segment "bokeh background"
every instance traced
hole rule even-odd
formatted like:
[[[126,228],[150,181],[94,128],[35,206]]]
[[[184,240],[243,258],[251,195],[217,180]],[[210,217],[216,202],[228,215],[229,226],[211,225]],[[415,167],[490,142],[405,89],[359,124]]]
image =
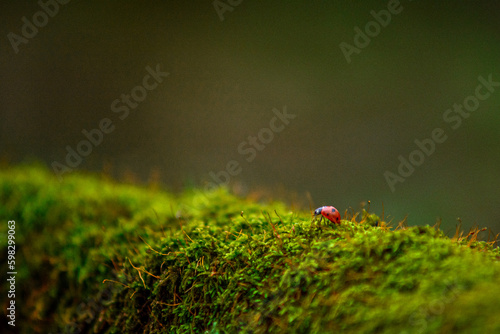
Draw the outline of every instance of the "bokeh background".
[[[0,154],[11,164],[35,160],[51,165],[55,161],[64,163],[68,145],[74,148],[84,137],[81,131],[95,129],[103,118],[111,119],[116,128],[78,166],[76,170],[107,171],[118,177],[133,173],[141,183],[156,174],[166,188],[177,190],[210,182],[210,172],[223,171],[230,160],[239,161],[242,171],[229,184],[244,194],[264,194],[309,206],[308,192],[314,206],[333,205],[342,211],[370,200],[372,211],[389,215],[396,221],[408,216],[408,225],[434,224],[440,218],[444,231],[453,232],[459,216],[465,229],[476,223],[500,233],[500,190],[499,163],[500,87],[454,131],[442,118],[445,111],[474,93],[480,75],[500,82],[500,3],[495,1],[400,1],[400,12],[348,63],[339,45],[343,42],[353,44],[355,29],[375,20],[369,12],[387,9],[388,1],[230,1],[219,1],[231,7],[220,16],[211,1],[72,1],[60,5],[56,14],[15,52],[8,33],[22,34],[23,16],[31,22],[41,7],[36,1],[2,2],[0,26]],[[417,148],[413,140],[429,138],[434,128],[442,128],[448,137],[411,175],[392,192],[384,177],[385,171],[397,172],[399,155],[406,157]],[[250,163],[237,151],[240,144],[269,125],[273,108],[284,109],[296,116]],[[142,83],[147,66],[171,73],[122,121],[110,108],[113,101]]]

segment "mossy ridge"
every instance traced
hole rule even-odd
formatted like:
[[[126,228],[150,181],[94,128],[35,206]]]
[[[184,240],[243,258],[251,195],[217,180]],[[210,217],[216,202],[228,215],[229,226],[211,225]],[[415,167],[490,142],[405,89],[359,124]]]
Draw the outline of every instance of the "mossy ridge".
[[[113,277],[113,261],[131,251],[135,253],[134,244],[139,245],[139,250],[145,254],[144,244],[136,232],[140,227],[143,236],[147,237],[151,230],[160,229],[158,219],[167,216],[162,204],[171,201],[172,195],[106,181],[94,176],[87,176],[75,173],[66,177],[61,183],[45,168],[29,166],[21,166],[0,171],[0,216],[4,220],[16,220],[16,248],[17,284],[16,299],[22,302],[22,307],[17,310],[18,323],[26,325],[25,332],[47,332],[47,326],[54,322],[55,317],[69,322],[67,326],[59,322],[60,330],[67,328],[70,332],[80,328],[69,320],[84,324],[96,312],[83,310],[88,303],[95,309],[101,309],[100,300],[92,296],[102,294],[103,288],[100,283],[103,279]],[[0,241],[1,249],[6,252],[6,237]],[[82,312],[77,318],[72,316],[78,306]],[[6,231],[6,224],[1,224],[0,231],[3,235]],[[112,294],[115,289],[105,288],[106,294]],[[2,299],[7,295],[2,285]]]
[[[251,332],[279,332],[283,331],[302,332],[334,330],[375,332],[384,329],[406,328],[413,314],[430,299],[444,299],[447,294],[470,289],[477,283],[477,276],[489,281],[498,277],[500,267],[484,267],[481,272],[471,273],[470,268],[488,259],[466,247],[459,247],[440,232],[431,227],[415,227],[397,231],[389,231],[361,223],[344,220],[341,226],[311,224],[309,220],[297,222],[292,215],[285,215],[282,220],[277,218],[272,222],[277,232],[270,228],[266,232],[256,233],[256,228],[261,228],[265,219],[256,219],[259,223],[244,229],[236,223],[227,235],[205,225],[203,221],[194,223],[162,245],[161,253],[171,253],[166,257],[158,253],[145,266],[161,278],[148,298],[152,306],[151,311],[157,320],[151,330],[160,332],[169,324],[168,330],[174,332],[187,332],[215,327],[218,332],[246,331]],[[397,313],[380,317],[379,307],[387,313],[387,306],[399,299],[406,300]],[[449,276],[453,269],[463,276],[455,280]],[[483,243],[484,250],[491,248]],[[129,291],[127,298],[136,292]],[[431,277],[421,276],[431,272]],[[175,294],[187,299],[175,298]],[[422,293],[425,297],[416,299]],[[163,315],[165,322],[160,324]]]
[[[152,333],[175,332],[181,333],[284,332],[324,332],[334,330],[353,332],[419,333],[429,331],[460,330],[472,332],[500,329],[494,295],[499,295],[500,285],[499,251],[489,244],[466,237],[451,240],[430,226],[390,229],[375,215],[364,211],[359,218],[346,216],[339,227],[311,221],[307,214],[296,215],[290,212],[282,204],[262,205],[239,199],[222,190],[211,193],[193,191],[176,198],[165,193],[116,184],[91,177],[73,174],[60,184],[44,169],[28,167],[0,171],[0,198],[6,205],[0,216],[20,221],[18,232],[24,262],[18,265],[23,272],[17,278],[31,284],[30,289],[19,287],[27,301],[22,310],[26,326],[45,333],[48,324],[36,318],[49,320],[48,326],[64,332]],[[42,239],[40,233],[51,236]],[[482,305],[480,310],[470,305]]]

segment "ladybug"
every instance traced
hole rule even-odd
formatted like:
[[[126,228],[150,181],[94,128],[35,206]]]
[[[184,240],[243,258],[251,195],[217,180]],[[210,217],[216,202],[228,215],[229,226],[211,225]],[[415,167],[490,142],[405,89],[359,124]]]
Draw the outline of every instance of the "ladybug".
[[[331,206],[323,206],[319,208],[318,208],[314,211],[314,215],[315,219],[318,215],[322,215],[323,216],[320,218],[320,222],[324,217],[333,222],[336,224],[340,224],[341,217],[339,212],[335,207]]]

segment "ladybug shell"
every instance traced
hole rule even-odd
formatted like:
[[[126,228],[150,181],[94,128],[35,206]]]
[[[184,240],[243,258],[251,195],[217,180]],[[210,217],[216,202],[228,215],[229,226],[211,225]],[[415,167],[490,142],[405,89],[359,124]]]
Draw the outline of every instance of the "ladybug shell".
[[[331,206],[323,206],[320,212],[324,217],[333,222],[336,224],[340,224],[341,217],[339,212],[335,207]]]

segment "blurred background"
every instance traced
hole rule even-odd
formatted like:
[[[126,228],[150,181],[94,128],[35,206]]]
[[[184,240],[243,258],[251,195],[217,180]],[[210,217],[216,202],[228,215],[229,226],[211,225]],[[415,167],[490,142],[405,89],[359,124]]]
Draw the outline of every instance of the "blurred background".
[[[433,224],[441,218],[443,230],[453,234],[459,216],[467,229],[475,223],[500,233],[500,219],[497,213],[500,201],[499,149],[500,86],[454,129],[442,118],[446,111],[475,93],[479,75],[500,82],[500,2],[491,1],[394,1],[332,2],[324,1],[258,2],[245,0],[144,2],[140,1],[39,1],[1,3],[0,75],[0,155],[11,164],[39,160],[51,168],[54,162],[67,166],[68,146],[76,152],[78,144],[86,139],[81,130],[97,129],[103,119],[109,118],[113,128],[72,170],[107,171],[119,179],[130,173],[144,183],[154,174],[166,188],[176,190],[214,182],[211,173],[222,177],[229,161],[238,161],[238,170],[231,175],[229,185],[242,194],[259,194],[300,204],[309,209],[308,192],[313,206],[334,205],[341,211],[371,200],[371,210],[381,215],[383,203],[385,215],[397,222],[407,216],[409,225]],[[402,182],[395,183],[392,190],[384,174],[388,171],[397,175],[400,155],[407,159],[417,147],[414,141],[429,138],[434,129],[442,128],[447,139]],[[290,116],[281,132],[266,131],[278,111],[285,110]],[[170,73],[159,77],[153,90],[141,89],[149,69]],[[371,10],[381,17],[388,6],[398,13],[385,18],[385,27],[377,23]],[[363,45],[346,56],[340,44],[355,46]],[[357,37],[357,27],[364,32],[368,23],[370,37]],[[259,138],[253,151],[250,136]],[[149,87],[156,81],[149,77]]]

